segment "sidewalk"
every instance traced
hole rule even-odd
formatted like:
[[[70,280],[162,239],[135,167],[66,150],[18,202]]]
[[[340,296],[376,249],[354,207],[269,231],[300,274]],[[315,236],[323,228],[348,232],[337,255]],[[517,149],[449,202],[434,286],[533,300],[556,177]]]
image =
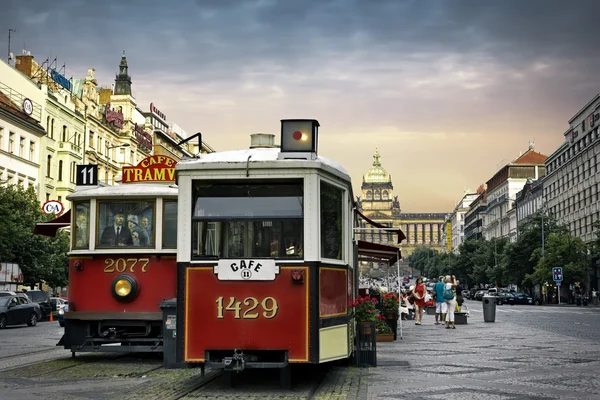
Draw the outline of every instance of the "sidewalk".
[[[413,321],[404,321],[403,339],[388,343],[378,343],[378,367],[369,369],[368,399],[434,399],[453,400],[483,399],[520,400],[557,399],[600,399],[600,383],[596,380],[600,372],[600,347],[599,343],[583,340],[573,340],[569,337],[529,328],[507,322],[484,323],[482,314],[472,312],[467,325],[457,325],[455,330],[445,328],[441,325],[434,325],[434,316],[424,316],[423,325],[415,326]],[[555,365],[562,365],[559,371]]]

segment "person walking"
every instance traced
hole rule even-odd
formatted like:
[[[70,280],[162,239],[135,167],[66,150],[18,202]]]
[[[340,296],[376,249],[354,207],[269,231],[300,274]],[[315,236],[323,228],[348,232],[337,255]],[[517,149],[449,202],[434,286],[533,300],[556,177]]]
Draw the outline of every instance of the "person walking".
[[[444,289],[445,285],[444,280],[444,276],[439,276],[438,282],[434,285],[435,301],[435,308],[436,306],[435,315],[435,325],[439,325],[439,324],[444,322],[446,315],[447,305],[443,295],[444,295]]]
[[[457,282],[455,276],[447,275],[445,281],[444,293],[444,297],[446,300],[447,307],[446,322],[446,329],[455,329],[455,316],[454,316],[456,304],[456,296],[453,290],[457,287]]]
[[[425,306],[425,302],[426,290],[425,286],[423,283],[423,279],[420,275],[416,281],[415,288],[413,292],[415,299],[415,325],[421,325],[423,310]]]

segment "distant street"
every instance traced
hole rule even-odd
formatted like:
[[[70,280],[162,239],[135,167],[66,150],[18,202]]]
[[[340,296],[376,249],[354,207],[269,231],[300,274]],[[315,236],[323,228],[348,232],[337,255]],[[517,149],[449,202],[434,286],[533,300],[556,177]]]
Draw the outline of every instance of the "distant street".
[[[600,342],[600,306],[575,306],[571,305],[559,306],[554,305],[544,306],[516,305],[512,306],[508,305],[496,306],[496,322],[508,322],[529,328],[539,329],[551,333],[555,333],[579,339],[587,339]],[[482,301],[465,301],[471,312],[471,318],[483,320],[482,307]]]

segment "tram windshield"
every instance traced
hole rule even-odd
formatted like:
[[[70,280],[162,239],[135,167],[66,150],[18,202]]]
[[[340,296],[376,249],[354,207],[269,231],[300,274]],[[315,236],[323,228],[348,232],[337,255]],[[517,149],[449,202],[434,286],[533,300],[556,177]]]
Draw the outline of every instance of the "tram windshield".
[[[214,184],[208,181],[199,181],[194,183],[194,203],[192,240],[193,258],[302,258],[303,224],[303,181],[299,180],[292,182],[263,181],[254,183],[222,183]]]
[[[112,248],[125,246],[154,247],[154,231],[155,201],[98,201],[97,248]]]

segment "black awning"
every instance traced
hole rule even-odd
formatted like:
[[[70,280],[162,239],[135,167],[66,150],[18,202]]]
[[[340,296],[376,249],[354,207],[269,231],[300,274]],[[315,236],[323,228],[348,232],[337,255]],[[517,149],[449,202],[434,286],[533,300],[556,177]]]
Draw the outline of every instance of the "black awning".
[[[402,230],[398,228],[395,228],[387,227],[374,221],[373,221],[357,210],[355,210],[357,214],[369,224],[381,229],[395,233],[398,235],[398,239],[397,243],[400,244],[406,237]]]
[[[56,236],[58,229],[70,226],[71,220],[71,209],[59,217],[47,222],[37,223],[34,229],[33,233],[48,236]]]
[[[389,266],[394,264],[401,258],[401,251],[399,248],[370,242],[358,240],[358,249],[359,261],[365,261],[386,262]]]

